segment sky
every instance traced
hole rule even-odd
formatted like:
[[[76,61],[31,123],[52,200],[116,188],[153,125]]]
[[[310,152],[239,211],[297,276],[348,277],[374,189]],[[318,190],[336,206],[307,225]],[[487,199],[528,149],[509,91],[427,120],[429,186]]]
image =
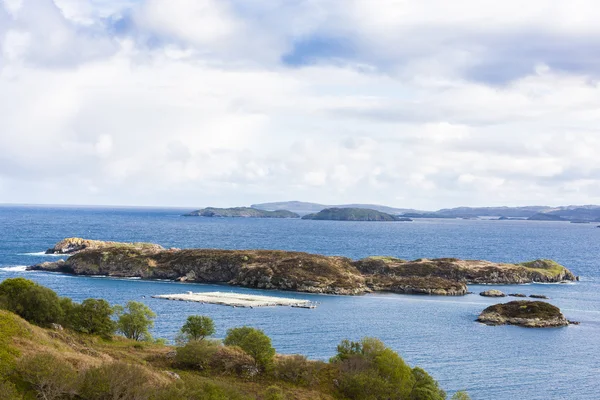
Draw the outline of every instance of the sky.
[[[0,0],[0,203],[177,206],[236,206],[269,201],[300,200],[331,204],[366,202],[429,210],[458,206],[491,206],[600,204],[600,9],[594,0],[455,0],[70,0]]]

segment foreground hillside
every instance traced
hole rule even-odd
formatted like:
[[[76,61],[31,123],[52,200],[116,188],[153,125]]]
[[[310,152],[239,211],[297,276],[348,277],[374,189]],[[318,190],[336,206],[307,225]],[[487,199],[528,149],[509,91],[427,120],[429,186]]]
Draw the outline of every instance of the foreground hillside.
[[[129,302],[126,307],[110,307],[105,300],[89,299],[79,304],[58,296],[53,291],[21,277],[0,282],[0,400],[36,399],[146,400],[193,399],[211,400],[246,399],[278,400],[349,399],[446,400],[446,394],[434,379],[421,368],[408,366],[401,357],[375,338],[365,338],[357,342],[341,341],[336,354],[329,362],[312,361],[301,355],[285,356],[276,354],[269,337],[259,330],[249,327],[231,328],[222,342],[210,339],[215,326],[209,316],[190,316],[181,330],[176,346],[169,346],[152,339],[148,332],[154,317],[153,312],[141,303]],[[464,392],[452,398],[469,399]]]
[[[222,283],[253,288],[286,290],[302,292],[340,294],[358,294],[374,291],[385,291],[410,294],[466,295],[468,283],[489,284],[519,284],[533,282],[558,282],[578,279],[568,269],[552,261],[542,260],[519,264],[494,263],[486,261],[461,260],[448,258],[440,259],[422,259],[409,261],[388,257],[371,257],[356,261],[343,257],[327,256],[296,252],[269,250],[163,249],[150,245],[120,244],[116,246],[84,248],[66,260],[35,265],[29,269],[68,273],[78,275],[101,275],[119,277],[139,277],[145,279],[163,279],[207,283]],[[83,239],[73,238],[61,242],[52,249],[59,254],[63,248],[72,248],[70,240],[79,244]]]

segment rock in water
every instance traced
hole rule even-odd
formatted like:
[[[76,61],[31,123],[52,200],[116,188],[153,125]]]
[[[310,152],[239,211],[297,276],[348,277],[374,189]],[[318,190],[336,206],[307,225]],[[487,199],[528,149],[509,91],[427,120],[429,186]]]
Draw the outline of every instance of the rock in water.
[[[524,327],[535,328],[560,327],[569,325],[569,321],[564,316],[558,308],[546,302],[520,300],[506,303],[493,305],[485,309],[476,320],[488,325],[515,325]]]
[[[543,299],[548,299],[548,297],[544,295],[539,295],[533,294],[529,296],[530,298]]]
[[[506,297],[506,296],[503,292],[498,290],[493,289],[491,290],[485,291],[480,293],[481,296],[488,297]]]
[[[520,293],[511,293],[513,294],[509,294],[509,296],[514,297],[518,297],[523,298],[528,297],[524,294]]]

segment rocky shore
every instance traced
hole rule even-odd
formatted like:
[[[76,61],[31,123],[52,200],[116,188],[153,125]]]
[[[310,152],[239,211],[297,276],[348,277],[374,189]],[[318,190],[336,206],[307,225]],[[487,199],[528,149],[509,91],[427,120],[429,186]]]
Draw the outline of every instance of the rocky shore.
[[[565,318],[560,309],[548,303],[537,301],[522,301],[514,301],[507,303],[494,305],[487,308],[481,313],[477,320],[488,325],[515,325],[524,327],[535,328],[560,327],[569,325],[569,321]]]
[[[409,261],[388,257],[371,257],[355,261],[345,257],[325,256],[299,252],[265,250],[165,249],[156,245],[103,242],[80,249],[63,241],[54,246],[54,250],[75,253],[67,259],[32,266],[28,269],[59,272],[77,275],[99,275],[115,277],[139,277],[145,279],[164,279],[205,283],[220,283],[253,288],[286,290],[302,292],[353,295],[376,291],[412,294],[445,295],[466,295],[468,283],[515,284],[533,282],[558,282],[578,279],[568,269],[551,261],[543,260],[522,264],[503,264],[484,261],[469,261],[454,259],[421,259]],[[83,239],[67,239],[74,243],[88,243]]]

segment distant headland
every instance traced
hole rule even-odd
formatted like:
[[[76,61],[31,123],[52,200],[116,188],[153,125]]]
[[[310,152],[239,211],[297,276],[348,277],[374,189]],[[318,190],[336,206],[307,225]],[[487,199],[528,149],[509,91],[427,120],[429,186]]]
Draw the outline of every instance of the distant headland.
[[[519,264],[497,263],[486,261],[462,260],[451,258],[406,260],[390,257],[370,257],[355,261],[346,257],[328,256],[299,252],[272,250],[166,249],[154,244],[102,242],[70,237],[56,244],[47,252],[58,254],[72,254],[69,258],[55,262],[47,262],[29,267],[29,269],[68,273],[76,275],[95,275],[117,277],[137,277],[145,279],[163,279],[203,283],[221,283],[252,288],[285,290],[301,292],[352,295],[378,291],[411,294],[448,295],[467,295],[467,284],[520,284],[534,282],[550,282],[573,281],[579,279],[566,268],[550,260],[539,260]]]
[[[272,211],[256,209],[257,208],[245,207],[223,208],[208,207],[190,212],[183,216],[220,217],[229,217],[252,218],[298,218],[301,216],[288,210],[278,210]]]
[[[578,223],[595,222],[600,222],[600,205],[575,205],[554,207],[548,206],[500,207],[462,207],[442,209],[435,211],[430,211],[391,207],[383,205],[369,204],[355,204],[327,205],[316,203],[293,201],[253,204],[250,208],[268,211],[287,210],[302,215],[318,213],[326,209],[366,209],[373,210],[404,218],[450,218],[475,219],[480,218],[504,220],[514,219],[540,221],[561,221]]]
[[[302,219],[309,220],[324,220],[347,221],[412,221],[412,219],[398,216],[375,210],[363,208],[329,208],[319,211],[321,212],[306,215],[302,217]]]

